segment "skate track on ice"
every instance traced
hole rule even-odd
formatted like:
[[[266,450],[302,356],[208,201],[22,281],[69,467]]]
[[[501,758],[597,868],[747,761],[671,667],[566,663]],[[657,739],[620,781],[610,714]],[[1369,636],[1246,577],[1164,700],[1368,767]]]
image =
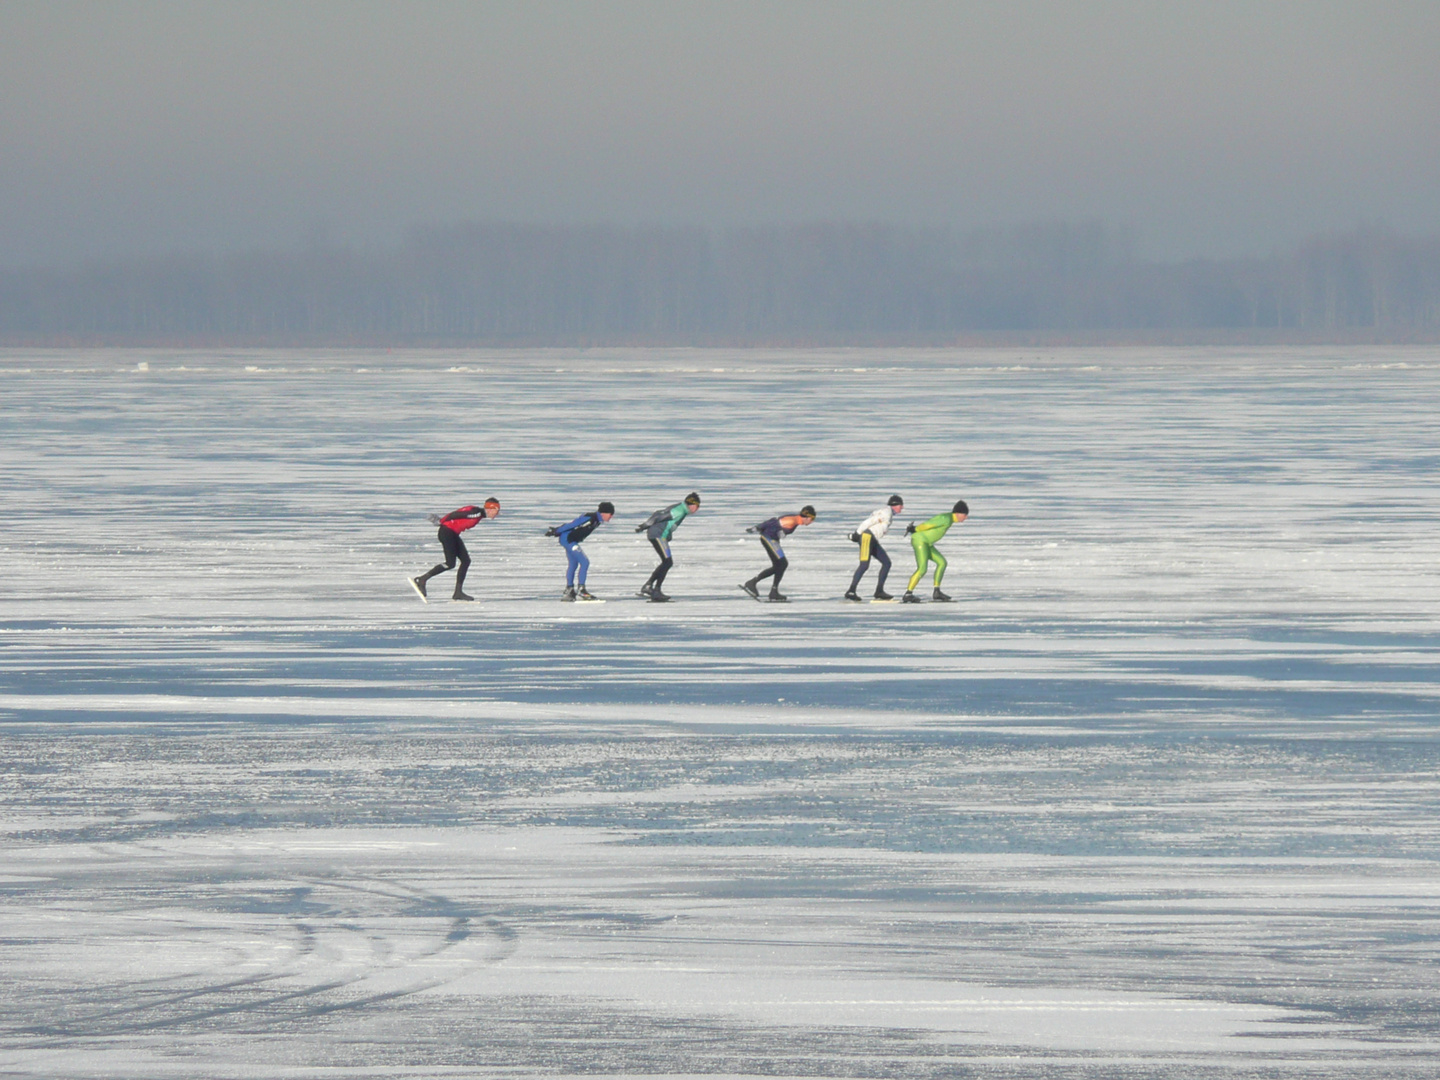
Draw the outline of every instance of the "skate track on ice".
[[[1420,349],[430,352],[11,351],[0,355],[0,571],[0,1077],[626,1075],[1187,1077],[1432,1076],[1440,1049],[1440,587],[1440,351]],[[953,605],[846,605],[851,528],[895,490],[918,521],[965,497],[973,515],[944,539]],[[404,581],[439,554],[427,515],[494,494],[503,515],[469,533],[472,605],[417,600]],[[747,525],[807,502],[821,518],[787,540],[789,605],[758,605],[734,588],[766,563]],[[564,553],[541,533],[608,497],[619,514],[585,543],[602,608],[559,604]],[[632,599],[654,556],[632,525],[695,488],[705,503],[677,532],[668,606]],[[897,595],[914,564],[898,529],[887,538]]]

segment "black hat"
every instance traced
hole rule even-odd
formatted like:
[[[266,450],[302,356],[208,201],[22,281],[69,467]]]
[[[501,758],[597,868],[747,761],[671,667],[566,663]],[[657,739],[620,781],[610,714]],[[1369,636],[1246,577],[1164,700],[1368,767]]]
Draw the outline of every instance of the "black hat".
[[[887,501],[887,505],[892,507],[903,506],[905,501],[897,494],[891,496]]]
[[[597,513],[614,515],[615,509],[613,503],[607,501],[602,501],[599,505]]]
[[[814,520],[817,516],[815,509],[812,505],[806,505],[800,509],[800,516],[808,517]]]
[[[969,510],[967,503],[963,500],[958,500],[952,509],[952,514],[960,514],[968,516]]]
[[[699,494],[695,492],[692,492],[685,497],[684,502],[687,504],[691,504],[700,505],[701,501]]]

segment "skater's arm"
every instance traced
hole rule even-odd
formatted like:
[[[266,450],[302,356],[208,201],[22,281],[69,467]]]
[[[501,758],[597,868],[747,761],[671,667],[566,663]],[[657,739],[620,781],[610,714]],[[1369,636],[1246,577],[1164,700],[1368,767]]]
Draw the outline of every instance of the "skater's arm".
[[[558,534],[563,542],[570,543],[579,543],[588,537],[600,523],[599,516],[593,513],[586,513],[559,529]]]
[[[859,527],[856,531],[860,533],[870,532],[878,539],[884,536],[894,515],[886,508],[882,508],[873,512]]]
[[[778,527],[787,535],[793,533],[797,528],[813,519],[800,514],[788,515],[775,519]]]
[[[937,515],[918,526],[915,531],[925,540],[933,542],[944,536],[954,522],[953,514],[945,514]]]
[[[575,530],[579,528],[590,520],[589,513],[582,515],[563,525],[554,527],[545,534],[549,536],[556,536],[565,539]]]
[[[670,540],[676,528],[690,513],[685,503],[679,503],[670,509],[670,518],[661,535],[660,540]]]

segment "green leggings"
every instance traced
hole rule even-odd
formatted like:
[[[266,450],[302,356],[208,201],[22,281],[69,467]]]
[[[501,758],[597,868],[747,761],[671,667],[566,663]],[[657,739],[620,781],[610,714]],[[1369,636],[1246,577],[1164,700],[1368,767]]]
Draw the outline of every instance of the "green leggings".
[[[948,564],[943,554],[931,542],[921,539],[919,535],[913,535],[911,540],[917,563],[917,569],[909,580],[908,591],[913,591],[927,570],[929,562],[933,561],[936,565],[934,580],[934,587],[938,589]]]

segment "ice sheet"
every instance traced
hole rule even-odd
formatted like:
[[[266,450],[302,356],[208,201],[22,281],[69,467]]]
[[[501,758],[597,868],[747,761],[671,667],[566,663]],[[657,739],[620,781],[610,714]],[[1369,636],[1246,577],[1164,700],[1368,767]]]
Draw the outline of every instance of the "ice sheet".
[[[0,1048],[0,1072],[28,1076],[824,1075],[1147,1076],[1434,1075],[1437,1011],[1437,691],[1440,353],[1384,350],[309,352],[8,352],[0,365]],[[894,490],[920,520],[967,498],[973,517],[943,540],[953,605],[843,605],[855,552],[844,536]],[[470,534],[474,604],[420,603],[404,581],[439,554],[427,515],[495,494],[505,511]],[[821,518],[788,540],[790,606],[754,604],[734,586],[767,563],[746,525],[809,502]],[[599,607],[560,605],[564,553],[541,533],[608,497],[620,515],[587,542]],[[695,488],[705,504],[677,533],[668,607],[631,597],[653,560],[632,524]],[[892,592],[913,568],[903,535],[891,533]]]

